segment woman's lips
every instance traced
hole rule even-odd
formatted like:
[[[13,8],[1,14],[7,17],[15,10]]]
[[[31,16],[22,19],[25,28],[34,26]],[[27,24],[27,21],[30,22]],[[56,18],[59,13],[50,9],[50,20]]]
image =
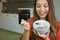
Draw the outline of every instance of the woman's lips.
[[[40,13],[41,16],[44,16],[44,13]]]

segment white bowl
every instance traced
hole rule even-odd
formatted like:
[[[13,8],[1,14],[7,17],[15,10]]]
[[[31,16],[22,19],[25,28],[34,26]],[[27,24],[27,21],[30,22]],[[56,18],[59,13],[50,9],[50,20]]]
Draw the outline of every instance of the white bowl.
[[[50,23],[48,21],[44,20],[38,20],[33,23],[33,27],[35,31],[41,33],[39,34],[43,34],[47,33],[50,27]],[[40,27],[38,30],[39,25]],[[44,28],[45,27],[47,28]]]

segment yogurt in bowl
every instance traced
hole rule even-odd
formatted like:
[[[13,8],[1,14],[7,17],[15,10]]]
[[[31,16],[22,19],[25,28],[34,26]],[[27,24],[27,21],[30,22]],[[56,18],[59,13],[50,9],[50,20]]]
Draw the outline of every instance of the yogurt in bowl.
[[[50,28],[50,23],[48,21],[44,20],[38,20],[33,23],[33,27],[35,31],[41,33],[39,34],[44,34],[48,32]]]

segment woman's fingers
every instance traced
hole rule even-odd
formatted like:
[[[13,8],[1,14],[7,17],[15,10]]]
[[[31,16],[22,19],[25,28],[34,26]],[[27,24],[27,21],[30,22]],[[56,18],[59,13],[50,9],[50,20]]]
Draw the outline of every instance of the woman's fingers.
[[[25,22],[25,20],[23,18],[21,21],[21,24],[24,24]]]
[[[40,37],[45,38],[49,37],[50,31],[50,30],[45,34],[41,34],[38,32],[37,32]]]
[[[47,36],[45,34],[41,34],[38,32],[37,32],[40,37],[45,38]]]
[[[21,26],[26,30],[30,30],[30,26],[28,22],[23,19],[21,21]]]
[[[28,22],[26,22],[25,25],[25,29],[30,30],[30,26]]]
[[[50,33],[50,29],[47,34],[48,37]]]
[[[47,39],[50,40],[49,38],[50,30],[49,30],[47,34]]]

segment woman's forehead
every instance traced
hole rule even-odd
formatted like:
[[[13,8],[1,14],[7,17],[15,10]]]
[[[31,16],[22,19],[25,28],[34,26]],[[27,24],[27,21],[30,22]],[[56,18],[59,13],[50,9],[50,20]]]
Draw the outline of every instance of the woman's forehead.
[[[40,4],[38,5],[43,4],[48,4],[47,0],[37,0],[36,3],[36,4]]]
[[[38,3],[48,3],[47,0],[37,0]]]

